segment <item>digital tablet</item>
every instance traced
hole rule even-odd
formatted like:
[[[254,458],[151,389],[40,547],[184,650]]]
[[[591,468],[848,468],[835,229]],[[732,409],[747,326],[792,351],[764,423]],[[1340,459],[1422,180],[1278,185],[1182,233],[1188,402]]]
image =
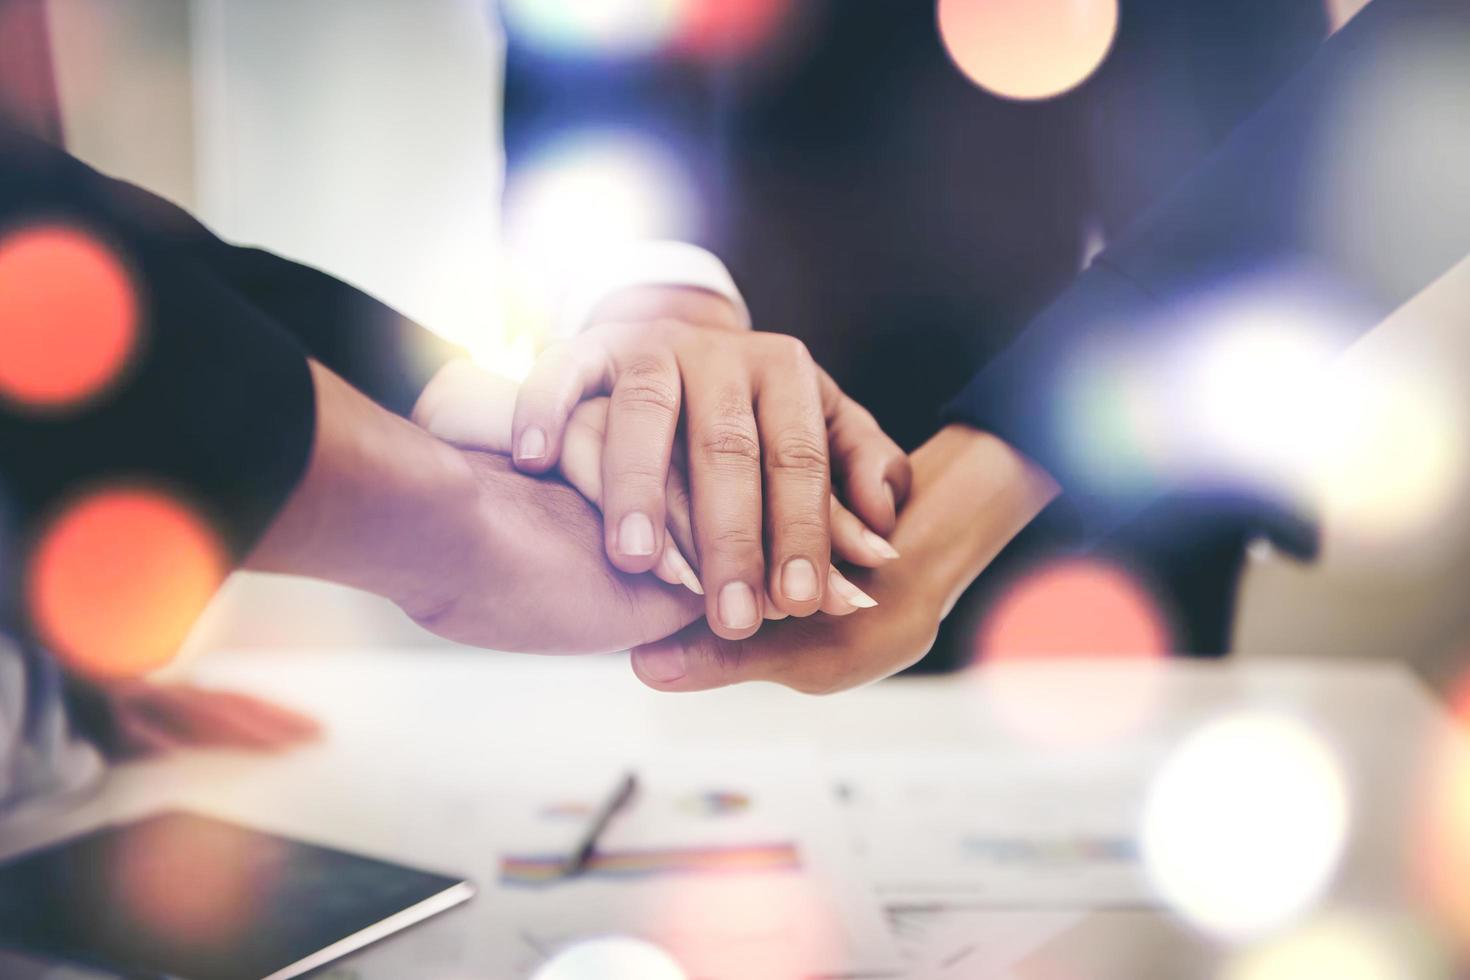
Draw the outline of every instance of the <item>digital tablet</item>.
[[[298,976],[470,899],[474,887],[463,880],[260,832],[212,818],[169,811],[134,823],[109,827],[0,863],[0,945],[46,958],[88,965],[131,976],[185,978],[189,980],[283,980]]]

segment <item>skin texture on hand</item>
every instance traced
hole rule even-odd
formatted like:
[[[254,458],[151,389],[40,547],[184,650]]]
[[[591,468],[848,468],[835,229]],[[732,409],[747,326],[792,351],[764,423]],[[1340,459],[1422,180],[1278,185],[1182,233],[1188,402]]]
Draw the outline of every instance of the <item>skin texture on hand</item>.
[[[334,581],[387,596],[428,629],[459,642],[493,649],[551,653],[614,651],[665,636],[693,621],[704,608],[700,599],[649,576],[630,576],[613,569],[602,553],[601,515],[574,490],[560,482],[521,475],[502,457],[456,449],[372,403],[326,369],[313,363],[318,419],[313,452],[303,480],[249,558],[246,567]]]
[[[413,421],[432,434],[456,447],[506,455],[511,453],[511,423],[518,387],[514,382],[482,370],[465,359],[446,364],[427,385],[413,411]],[[579,402],[569,418],[557,468],[561,476],[593,504],[604,508],[603,458],[610,398],[598,397]],[[683,449],[676,445],[665,486],[666,532],[662,552],[651,572],[667,583],[683,585],[697,594],[704,595],[695,568],[685,556],[697,554]],[[833,553],[847,562],[873,568],[896,556],[891,547],[833,497],[829,501]],[[872,605],[872,601],[834,567],[820,611],[842,616]],[[780,618],[773,603],[767,605],[767,618]]]
[[[582,400],[610,394],[602,469],[608,557],[623,571],[646,571],[655,564],[664,540],[666,486],[676,446],[685,448],[694,516],[694,539],[710,622],[729,639],[752,634],[770,607],[782,615],[807,616],[823,608],[830,586],[834,477],[859,517],[880,534],[890,528],[908,487],[907,460],[869,415],[844,395],[793,336],[729,329],[738,316],[728,302],[715,296],[702,301],[724,306],[728,315],[709,324],[693,320],[688,292],[651,290],[620,299],[597,314],[636,317],[626,321],[600,320],[579,338],[545,352],[518,394],[513,431],[516,465],[525,472],[546,473],[558,464],[568,417]],[[665,292],[678,301],[659,304]]]
[[[677,636],[634,651],[634,672],[649,686],[666,691],[696,691],[752,680],[774,681],[807,693],[830,693],[879,679],[913,664],[929,650],[942,620],[962,592],[1002,549],[1059,492],[1052,479],[995,436],[962,426],[948,426],[912,455],[914,487],[892,538],[902,558],[858,576],[859,583],[879,600],[880,606],[859,617],[793,619],[770,625],[754,636],[737,642],[720,638],[698,623]]]

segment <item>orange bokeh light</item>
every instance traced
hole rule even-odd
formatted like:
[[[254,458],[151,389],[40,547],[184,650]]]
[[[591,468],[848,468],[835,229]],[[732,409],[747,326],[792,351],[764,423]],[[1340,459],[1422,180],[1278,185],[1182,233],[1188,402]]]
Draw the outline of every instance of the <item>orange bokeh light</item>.
[[[1157,657],[1169,652],[1169,632],[1163,616],[1147,591],[1124,569],[1098,560],[1072,560],[1049,566],[1018,582],[996,606],[980,635],[979,653],[982,658],[1030,656],[1105,657]]]
[[[679,44],[698,54],[720,57],[739,56],[753,51],[769,38],[786,14],[789,0],[695,0],[687,3],[681,17]]]
[[[1430,910],[1438,917],[1462,953],[1470,952],[1470,742],[1465,738],[1470,715],[1470,676],[1455,683],[1448,693],[1448,705],[1453,724],[1438,732],[1428,751],[1416,804],[1416,821],[1412,826],[1414,873]]]
[[[71,669],[88,676],[110,678],[140,675],[164,665],[176,654],[191,627],[229,571],[224,552],[215,535],[192,510],[163,493],[132,488],[100,491],[73,504],[46,530],[37,547],[29,570],[28,589],[31,617],[40,636]]]
[[[1045,99],[1061,94],[1084,82],[1103,61],[1111,47],[1118,23],[1118,0],[939,0],[937,18],[940,35],[952,60],[974,83],[999,96],[1021,100]]]
[[[1017,582],[999,601],[978,633],[976,679],[1000,724],[1028,741],[1050,745],[1095,744],[1122,738],[1144,726],[1153,715],[1162,681],[1161,669],[1171,645],[1167,622],[1146,589],[1122,568],[1099,560],[1075,559],[1046,566]]]
[[[268,900],[288,855],[283,845],[274,839],[246,840],[227,829],[208,824],[166,824],[139,829],[113,854],[111,872],[118,882],[119,918],[131,924],[151,939],[173,947],[214,948],[241,940],[243,931],[256,917],[258,907]]]
[[[0,240],[0,396],[25,407],[47,409],[65,407],[94,396],[119,378],[138,342],[138,301],[128,274],[112,251],[88,234],[62,226],[40,226],[17,231]]]

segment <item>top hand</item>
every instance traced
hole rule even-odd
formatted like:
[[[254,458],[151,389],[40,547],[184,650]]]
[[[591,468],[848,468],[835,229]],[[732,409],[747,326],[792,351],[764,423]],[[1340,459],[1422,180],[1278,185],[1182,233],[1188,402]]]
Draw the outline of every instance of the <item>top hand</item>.
[[[831,542],[830,494],[833,470],[857,516],[882,534],[891,529],[910,482],[906,459],[867,412],[846,397],[793,337],[711,327],[737,323],[727,300],[695,291],[672,291],[680,300],[672,315],[622,322],[604,319],[579,339],[544,354],[520,391],[514,423],[515,463],[522,470],[541,474],[557,464],[569,417],[583,398],[611,392],[602,470],[607,554],[622,571],[639,572],[652,568],[663,547],[666,484],[682,408],[685,418],[695,543],[712,629],[725,638],[748,637],[760,625],[768,594],[780,614],[807,616],[821,608],[827,587]]]
[[[879,599],[880,606],[860,617],[838,618],[823,616],[772,624],[743,642],[721,639],[700,622],[671,638],[634,650],[633,669],[648,686],[670,691],[702,690],[750,680],[774,681],[808,693],[829,693],[879,679],[911,665],[929,650],[941,621],[961,593],[1005,545],[1051,500],[1058,490],[1049,477],[993,436],[959,425],[947,427],[913,454],[914,492],[900,519],[893,539],[903,557],[865,575],[859,582]]]

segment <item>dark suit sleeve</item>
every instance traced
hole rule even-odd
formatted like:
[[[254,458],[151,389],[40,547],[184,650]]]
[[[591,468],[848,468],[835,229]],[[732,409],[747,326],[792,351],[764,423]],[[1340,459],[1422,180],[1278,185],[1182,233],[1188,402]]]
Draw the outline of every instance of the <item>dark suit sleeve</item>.
[[[211,522],[229,553],[239,561],[263,532],[302,476],[314,434],[314,396],[304,346],[205,264],[141,230],[99,201],[95,175],[50,146],[0,130],[0,236],[36,225],[60,225],[88,237],[112,253],[127,272],[138,310],[137,341],[126,369],[99,392],[81,403],[42,410],[0,395],[0,493],[8,547],[0,560],[0,591],[13,596],[15,563],[36,525],[69,499],[103,485],[143,485],[169,492],[199,509]],[[19,311],[0,311],[0,322]]]
[[[407,416],[428,381],[444,363],[463,352],[366,293],[316,269],[260,249],[236,246],[223,241],[183,210],[135,186],[99,177],[95,192],[99,205],[170,253],[197,262],[294,337],[311,356],[388,410]]]
[[[1081,379],[1092,379],[1092,391],[1134,382],[1108,376],[1107,354],[1188,345],[1191,331],[1204,329],[1186,314],[1195,300],[1214,291],[1295,271],[1333,302],[1335,339],[1345,346],[1470,253],[1470,85],[1470,6],[1460,0],[1374,0],[1191,176],[1143,216],[1001,354],[981,371],[947,409],[947,418],[993,431],[1026,452],[1056,477],[1098,531],[1116,527],[1157,496],[1184,489],[1125,459],[1099,460]],[[1142,383],[1161,391],[1162,379],[1144,378]]]

